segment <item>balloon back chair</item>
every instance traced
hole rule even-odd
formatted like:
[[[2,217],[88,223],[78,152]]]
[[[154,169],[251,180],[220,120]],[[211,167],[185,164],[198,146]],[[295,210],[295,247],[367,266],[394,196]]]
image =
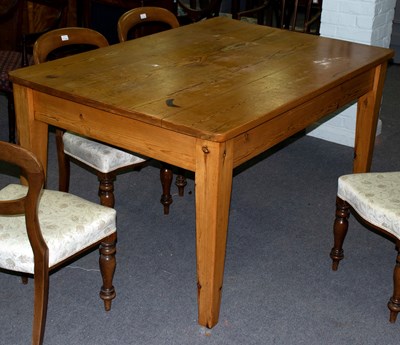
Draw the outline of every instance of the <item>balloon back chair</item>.
[[[166,9],[158,7],[139,7],[126,12],[119,18],[117,26],[119,42],[124,42],[130,39],[141,37],[150,33],[154,33],[155,30],[160,31],[177,28],[181,25],[173,13]],[[161,202],[164,207],[164,213],[169,214],[169,207],[172,202],[172,197],[170,193],[172,181],[172,168],[164,163],[160,173],[161,182],[163,187],[163,193],[161,197]],[[178,188],[179,197],[184,195],[184,189],[187,183],[186,179],[182,170],[179,170],[175,183]],[[156,24],[155,28],[150,26]]]
[[[158,24],[163,26],[157,26],[156,30],[159,31],[176,28],[180,26],[177,17],[167,9],[159,7],[138,7],[126,12],[119,18],[117,26],[119,42],[124,42],[129,39],[141,37],[149,33],[155,33],[152,31],[143,32],[142,28],[146,25],[147,26]]]
[[[394,240],[396,244],[397,256],[393,277],[394,285],[393,294],[388,303],[388,307],[390,311],[390,322],[395,322],[400,309],[400,172],[387,172],[383,173],[365,173],[346,175],[340,177],[338,181],[338,189],[336,201],[336,215],[334,225],[334,245],[330,253],[332,261],[332,270],[337,271],[340,260],[344,259],[343,248],[343,243],[348,230],[348,219],[351,211],[355,214],[360,221],[368,227],[372,228]]]
[[[60,129],[56,129],[56,140],[59,170],[59,190],[66,192],[69,190],[70,173],[70,159],[74,159],[95,170],[99,181],[99,190],[100,204],[109,207],[114,207],[115,203],[114,188],[114,182],[119,171],[123,169],[134,169],[141,168],[148,158],[125,151],[68,131],[65,132]],[[35,42],[33,53],[34,63],[38,64],[46,62],[52,54],[62,48],[67,50],[60,54],[70,55],[82,51],[82,47],[86,50],[89,48],[100,48],[108,46],[108,42],[104,36],[93,29],[72,27],[54,30],[43,35]],[[169,170],[162,170],[161,177],[165,174],[169,174]]]
[[[0,142],[0,161],[19,167],[28,185],[11,184],[0,190],[0,269],[34,275],[34,301],[32,345],[41,345],[43,341],[46,320],[49,284],[49,273],[69,260],[100,245],[100,267],[103,283],[100,292],[100,296],[103,300],[106,311],[110,310],[112,300],[115,296],[115,291],[112,284],[115,267],[116,221],[116,213],[114,209],[102,206],[85,200],[71,194],[43,189],[44,183],[44,172],[40,163],[32,153],[21,147],[10,143]]]

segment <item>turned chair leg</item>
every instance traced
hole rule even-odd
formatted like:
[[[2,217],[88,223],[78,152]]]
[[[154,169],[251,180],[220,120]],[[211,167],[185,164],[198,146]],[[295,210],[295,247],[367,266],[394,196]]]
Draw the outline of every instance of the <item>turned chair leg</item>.
[[[336,200],[336,213],[333,230],[334,234],[334,245],[330,252],[330,256],[332,260],[332,270],[337,271],[339,263],[344,257],[344,252],[342,246],[348,230],[348,219],[350,215],[350,210],[349,206],[347,202],[337,197]]]
[[[59,191],[65,192],[69,192],[70,170],[70,160],[68,156],[64,153],[64,149],[63,138],[64,131],[60,129],[56,129],[56,145],[58,162],[59,174]]]
[[[184,196],[184,189],[187,184],[186,178],[184,174],[184,170],[180,168],[179,167],[178,174],[176,177],[175,185],[178,187],[178,193],[180,197]]]
[[[37,268],[35,265],[34,282],[34,313],[33,322],[32,341],[32,345],[42,345],[43,342],[46,320],[48,301],[49,281],[49,272],[47,267],[43,267]]]
[[[114,182],[116,179],[116,174],[115,172],[105,173],[98,172],[97,174],[99,182],[99,190],[98,194],[100,198],[100,203],[101,205],[109,207],[114,208],[115,203],[114,188]]]
[[[162,188],[162,193],[160,201],[161,203],[164,207],[164,215],[168,215],[169,213],[169,206],[172,204],[173,200],[170,191],[171,191],[171,187],[173,176],[172,169],[171,171],[170,167],[165,165],[160,168],[160,177]]]
[[[394,286],[393,291],[393,295],[390,299],[388,303],[388,307],[390,311],[390,322],[393,323],[395,322],[398,314],[400,310],[400,240],[397,240],[396,245],[397,252],[396,263],[394,270],[393,277]]]
[[[24,273],[21,275],[21,281],[23,285],[27,285],[28,283],[28,275]]]
[[[99,262],[103,283],[100,292],[100,296],[104,303],[105,310],[108,311],[111,309],[111,301],[115,298],[116,294],[113,284],[113,279],[116,266],[116,260],[115,256],[116,252],[116,232],[103,240],[100,246],[99,251],[100,253]]]

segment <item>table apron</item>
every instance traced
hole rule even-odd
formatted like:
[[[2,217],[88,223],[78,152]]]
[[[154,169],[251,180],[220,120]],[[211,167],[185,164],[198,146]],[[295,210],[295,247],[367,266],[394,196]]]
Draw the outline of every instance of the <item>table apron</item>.
[[[309,126],[325,116],[332,113],[341,107],[357,99],[371,91],[373,87],[375,72],[374,68],[337,86],[328,90],[305,102],[272,118],[272,119],[257,126],[239,135],[234,138],[234,167],[238,166],[259,154],[279,143]]]
[[[157,126],[121,115],[105,111],[33,90],[33,96],[35,107],[35,119],[42,122],[71,131],[165,162],[193,171],[196,170],[195,154],[197,138]],[[371,69],[328,90],[301,104],[295,106],[291,109],[279,114],[271,119],[241,133],[233,138],[234,167],[238,166],[307,127],[330,113],[368,93],[372,90],[375,70]]]
[[[33,90],[33,97],[35,106],[35,120],[37,120],[58,127],[137,153],[193,171],[195,170],[195,154],[196,138],[168,130],[159,126],[146,123],[141,121],[117,114],[101,110],[64,99],[39,92]]]

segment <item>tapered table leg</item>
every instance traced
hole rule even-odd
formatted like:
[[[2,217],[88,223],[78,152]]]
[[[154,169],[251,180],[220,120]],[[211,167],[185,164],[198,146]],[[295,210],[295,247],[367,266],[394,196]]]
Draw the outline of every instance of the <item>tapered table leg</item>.
[[[222,291],[226,245],[228,221],[232,184],[233,154],[233,142],[221,143],[210,142],[198,140],[196,151],[196,227],[197,261],[199,324],[211,328],[218,322]]]
[[[387,63],[383,63],[375,68],[375,72],[373,86],[372,90],[358,99],[355,141],[353,169],[353,173],[368,172],[371,166],[373,150],[375,139],[378,119],[384,83],[387,67]]]

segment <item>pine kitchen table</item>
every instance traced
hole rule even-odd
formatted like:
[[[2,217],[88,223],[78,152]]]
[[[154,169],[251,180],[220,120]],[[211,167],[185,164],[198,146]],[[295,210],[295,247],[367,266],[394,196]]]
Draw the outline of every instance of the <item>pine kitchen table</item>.
[[[47,169],[48,125],[54,125],[195,172],[197,282],[198,290],[198,323],[211,329],[218,321],[222,290],[233,168],[238,166],[339,108],[354,101],[358,104],[353,172],[367,172],[370,167],[377,121],[387,64],[393,54],[391,50],[250,24],[226,18],[219,17],[164,32],[11,72],[14,90],[19,142],[23,146],[33,151]]]

